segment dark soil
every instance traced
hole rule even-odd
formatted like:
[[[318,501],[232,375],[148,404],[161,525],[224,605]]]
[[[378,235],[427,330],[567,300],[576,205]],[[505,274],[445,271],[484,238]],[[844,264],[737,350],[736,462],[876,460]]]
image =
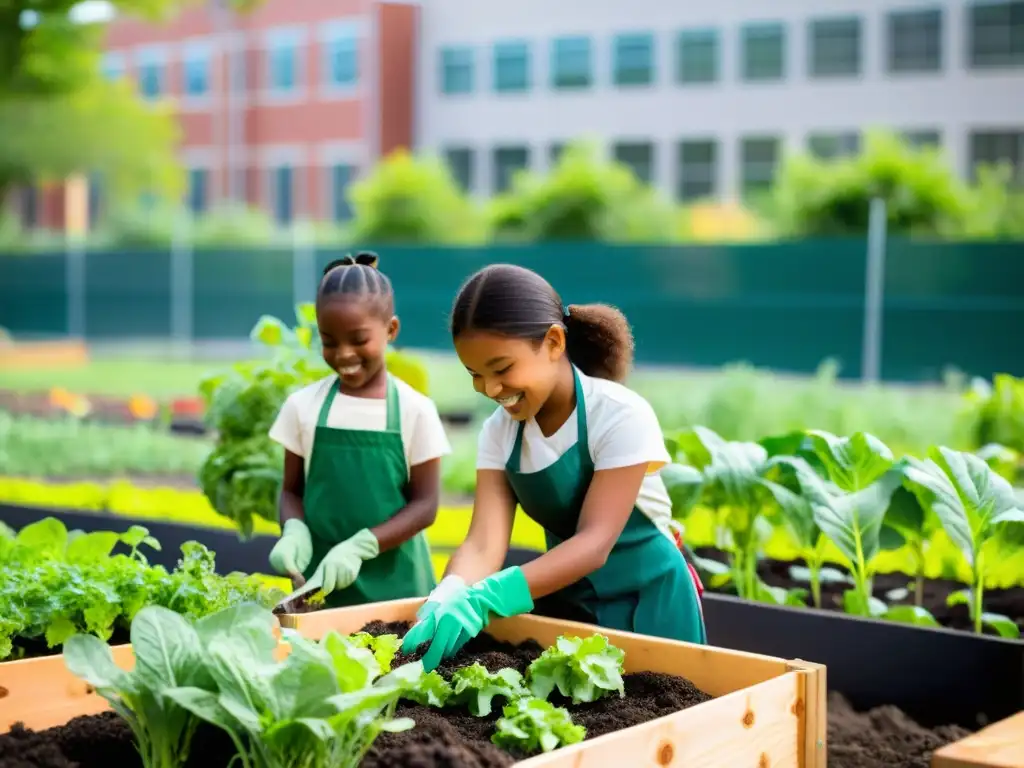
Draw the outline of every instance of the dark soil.
[[[30,639],[17,636],[13,639],[13,653],[10,660],[35,658],[58,655],[63,652],[61,646],[50,648],[42,636]],[[130,633],[128,629],[116,628],[107,642],[110,645],[121,645],[130,643]]]
[[[857,713],[841,695],[831,693],[828,700],[828,763],[831,768],[930,768],[931,755],[935,750],[969,735],[969,730],[956,726],[941,726],[935,729],[926,729],[916,723],[900,710],[891,706],[879,707],[864,713]]]
[[[965,588],[964,584],[949,580],[925,580],[923,594],[923,605],[941,625],[951,629],[973,631],[967,607],[963,605],[946,606],[947,595]],[[984,595],[985,611],[1004,615],[1014,619],[1024,634],[1024,586],[1007,589],[986,589]],[[914,579],[904,574],[876,574],[873,585],[874,596],[889,604],[911,605],[914,601]],[[788,562],[765,559],[759,563],[758,574],[770,586],[787,588],[803,588],[809,591],[809,584],[791,579],[789,572],[792,565],[804,565],[802,561]],[[851,584],[832,582],[821,584],[823,609],[841,611],[843,592],[851,588]],[[725,563],[725,554],[710,548],[697,548],[699,556]],[[904,588],[908,594],[898,599],[887,598],[887,593]],[[996,635],[995,631],[985,627],[985,634]],[[727,591],[708,588],[709,591]],[[841,571],[838,566],[829,566]]]
[[[361,765],[365,768],[503,768],[526,756],[509,754],[489,742],[495,721],[500,713],[500,701],[492,716],[480,719],[455,710],[442,711],[404,703],[397,714],[414,718],[417,727],[405,733],[381,735]],[[925,730],[894,707],[882,707],[866,713],[855,713],[843,698],[832,693],[829,698],[828,755],[830,768],[928,768],[932,751],[967,735],[970,731],[954,726]],[[0,768],[141,768],[130,729],[117,715],[109,713],[77,718],[63,726],[36,733],[16,726],[9,734],[0,736]],[[711,698],[683,678],[653,673],[626,674],[626,699],[612,697],[587,705],[571,705],[554,694],[553,703],[570,708],[575,721],[586,727],[588,739],[634,725],[701,703]],[[492,671],[509,666],[522,672],[543,649],[534,641],[512,646],[482,634],[468,643],[455,657],[445,662],[439,670],[447,678],[455,669],[477,661]],[[197,731],[188,768],[220,768],[228,765],[235,751],[229,739],[215,728],[203,726]],[[373,622],[362,629],[372,634],[405,634],[410,624]],[[396,665],[418,658],[399,654]]]

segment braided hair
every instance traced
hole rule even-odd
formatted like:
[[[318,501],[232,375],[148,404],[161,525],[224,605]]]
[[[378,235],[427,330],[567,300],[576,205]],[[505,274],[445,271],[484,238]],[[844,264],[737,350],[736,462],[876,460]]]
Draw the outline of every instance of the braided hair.
[[[317,304],[339,297],[363,297],[372,298],[378,301],[381,315],[388,319],[394,314],[394,294],[390,279],[378,269],[379,257],[375,252],[363,251],[354,255],[348,254],[329,263],[324,270],[317,294]]]

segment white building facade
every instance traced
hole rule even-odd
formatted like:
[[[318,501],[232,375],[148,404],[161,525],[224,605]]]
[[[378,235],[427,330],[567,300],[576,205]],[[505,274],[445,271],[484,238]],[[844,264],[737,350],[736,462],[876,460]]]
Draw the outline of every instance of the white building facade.
[[[426,0],[421,4],[415,128],[417,148],[445,156],[459,181],[474,194],[488,197],[505,188],[513,171],[521,166],[544,171],[567,140],[593,136],[645,179],[676,199],[736,198],[769,184],[784,151],[809,149],[823,156],[855,151],[866,128],[877,126],[903,132],[916,141],[941,144],[954,167],[966,176],[977,162],[1010,161],[1024,182],[1024,0],[524,0]]]

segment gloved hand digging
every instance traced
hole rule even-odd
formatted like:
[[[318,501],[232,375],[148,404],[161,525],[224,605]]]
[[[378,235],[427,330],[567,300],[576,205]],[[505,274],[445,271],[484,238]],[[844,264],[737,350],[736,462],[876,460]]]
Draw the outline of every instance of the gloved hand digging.
[[[412,653],[425,643],[431,643],[422,660],[425,670],[431,671],[437,668],[443,659],[449,658],[459,651],[466,642],[480,633],[489,622],[492,614],[502,617],[507,617],[529,612],[534,606],[526,579],[519,566],[514,566],[483,579],[475,584],[447,597],[409,630],[403,641],[402,653]]]
[[[291,576],[303,573],[309,565],[312,558],[313,549],[310,531],[303,520],[293,517],[285,522],[282,531],[282,536],[272,549],[269,558],[270,565],[279,573]]]
[[[364,561],[375,558],[379,553],[379,541],[369,529],[363,529],[345,541],[333,547],[325,556],[311,578],[321,577],[322,591],[326,595],[340,589],[346,588],[356,581]]]

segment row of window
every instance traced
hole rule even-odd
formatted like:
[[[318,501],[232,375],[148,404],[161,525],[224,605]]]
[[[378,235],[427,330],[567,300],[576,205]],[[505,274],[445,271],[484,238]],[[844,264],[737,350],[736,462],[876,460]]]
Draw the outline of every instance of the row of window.
[[[675,144],[675,197],[682,202],[719,196],[719,168],[723,147],[718,139],[684,139]],[[783,137],[762,135],[744,137],[739,141],[740,191],[745,195],[763,191],[772,185],[784,145]],[[971,166],[1009,162],[1016,170],[1018,179],[1024,186],[1024,129],[1017,131],[975,132],[970,135],[969,160]],[[491,177],[491,193],[498,194],[508,190],[514,173],[533,166],[532,149],[525,145],[505,145],[490,149]],[[630,167],[637,178],[648,184],[656,184],[656,158],[658,147],[654,142],[617,142],[612,145],[611,154],[614,159]],[[478,153],[486,162],[487,153],[463,146],[448,146],[442,152],[456,182],[464,189],[471,192],[478,189]],[[812,133],[807,138],[807,150],[822,158],[834,158],[859,152],[861,137],[857,131],[842,133]],[[940,131],[921,130],[904,132],[908,141],[918,146],[942,144]],[[549,166],[554,164],[565,147],[563,142],[549,144],[547,153]]]
[[[296,217],[295,191],[299,178],[295,166],[281,164],[270,168],[266,173],[269,209],[277,223],[282,225],[291,223]],[[348,190],[358,174],[358,167],[349,163],[336,163],[321,169],[326,190],[331,220],[341,223],[351,219],[352,212],[348,199]],[[205,168],[191,168],[188,173],[187,205],[193,213],[199,214],[208,210],[211,202],[210,171]]]
[[[944,66],[944,7],[890,11],[885,18],[883,46],[886,72],[894,74],[940,72]],[[974,69],[1024,66],[1024,0],[1000,0],[975,4],[968,8],[967,65]],[[863,72],[865,40],[863,18],[855,16],[813,19],[807,23],[807,74],[813,78],[856,77]],[[783,81],[787,75],[787,26],[780,21],[744,25],[739,31],[739,75],[745,82]],[[676,34],[673,43],[674,81],[682,85],[713,84],[722,78],[723,41],[720,29],[687,29]],[[611,40],[611,84],[626,87],[653,85],[657,80],[657,36],[649,31],[617,34]],[[554,38],[550,48],[550,87],[557,89],[584,89],[595,85],[595,43],[590,37],[579,35]],[[534,68],[532,44],[526,41],[508,40],[495,43],[491,50],[492,88],[499,92],[523,92],[533,88]],[[477,50],[472,46],[449,46],[439,50],[440,90],[449,95],[473,93],[476,89]]]
[[[321,82],[326,89],[343,91],[354,88],[359,84],[360,74],[359,60],[362,36],[359,22],[335,21],[318,26]],[[305,31],[298,28],[283,28],[269,31],[264,38],[261,87],[269,93],[279,95],[295,94],[305,77]],[[180,50],[182,69],[182,92],[187,98],[203,98],[211,93],[214,62],[214,47],[206,41],[185,43]],[[140,48],[134,53],[136,75],[140,92],[146,97],[153,99],[167,95],[170,91],[168,80],[170,52],[166,46]],[[229,60],[231,88],[237,92],[247,89],[247,56],[245,50],[237,50]],[[116,79],[127,74],[127,58],[124,52],[111,52],[104,59],[104,72],[109,78]]]

